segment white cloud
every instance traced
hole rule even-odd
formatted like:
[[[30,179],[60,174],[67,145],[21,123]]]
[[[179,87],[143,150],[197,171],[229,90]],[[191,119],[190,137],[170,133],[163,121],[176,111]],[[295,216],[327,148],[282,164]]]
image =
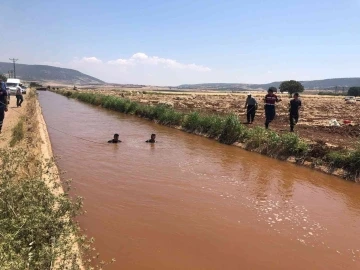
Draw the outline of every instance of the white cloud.
[[[144,65],[157,65],[162,66],[166,68],[179,69],[186,69],[201,72],[205,72],[210,71],[212,70],[208,67],[202,66],[203,65],[189,64],[184,64],[172,59],[161,58],[156,56],[149,56],[144,53],[138,52],[133,55],[128,59],[122,59],[112,60],[107,62],[108,64],[117,65],[125,65],[129,66]]]
[[[102,63],[102,60],[99,59],[95,57],[84,57],[80,59],[75,58],[74,60],[75,62],[90,63],[94,63],[99,64],[97,63]]]
[[[207,82],[213,79],[213,71],[208,67],[191,63],[192,64],[187,64],[176,61],[176,60],[154,56],[149,56],[141,52],[139,52],[126,59],[121,58],[116,60],[104,61],[94,56],[81,58],[76,57],[71,61],[67,63],[62,63],[61,67],[71,68],[105,81],[111,83],[158,85],[177,85],[187,83]]]
[[[136,59],[143,60],[150,58],[145,54],[140,52],[139,53],[135,53],[132,57],[132,59]]]

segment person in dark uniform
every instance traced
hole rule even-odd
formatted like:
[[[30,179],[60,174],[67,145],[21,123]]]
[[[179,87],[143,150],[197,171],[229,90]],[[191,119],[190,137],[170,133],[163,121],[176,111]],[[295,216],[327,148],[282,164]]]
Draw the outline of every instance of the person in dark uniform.
[[[151,138],[150,139],[145,142],[147,143],[156,143],[156,134],[151,134]]]
[[[265,118],[266,116],[265,124],[265,128],[267,129],[269,128],[269,124],[273,121],[276,115],[275,104],[280,101],[282,100],[280,99],[278,99],[277,95],[274,94],[272,89],[269,89],[267,94],[264,99],[265,105],[264,107],[265,111]]]
[[[247,124],[252,124],[254,120],[257,108],[257,101],[252,97],[250,93],[249,93],[247,98],[246,101],[245,107],[247,110]]]
[[[297,123],[298,123],[299,115],[299,109],[301,108],[302,104],[300,99],[299,98],[299,94],[297,93],[295,93],[292,100],[290,101],[289,108],[290,126],[290,132],[294,132],[294,128]]]
[[[119,134],[114,134],[114,138],[108,141],[108,143],[121,143],[121,140],[119,140]]]
[[[9,111],[8,110],[7,106],[8,102],[8,93],[6,88],[6,84],[0,79],[0,133],[1,133],[3,122],[5,116],[5,112]]]

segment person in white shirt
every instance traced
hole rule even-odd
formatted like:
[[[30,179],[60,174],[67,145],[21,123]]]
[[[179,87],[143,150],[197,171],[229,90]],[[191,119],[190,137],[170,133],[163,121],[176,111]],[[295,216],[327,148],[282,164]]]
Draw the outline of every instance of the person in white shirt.
[[[16,91],[17,107],[21,107],[21,105],[23,101],[22,89],[18,86]]]

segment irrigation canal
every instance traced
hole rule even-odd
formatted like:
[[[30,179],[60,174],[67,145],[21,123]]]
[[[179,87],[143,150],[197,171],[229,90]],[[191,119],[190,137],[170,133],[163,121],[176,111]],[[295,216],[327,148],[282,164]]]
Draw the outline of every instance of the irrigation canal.
[[[275,160],[234,147],[224,145],[212,140],[155,124],[149,121],[95,107],[49,92],[40,92],[39,98],[47,124],[64,132],[99,143],[92,143],[69,136],[48,127],[54,154],[61,158],[57,162],[60,169],[67,171],[65,178],[73,178],[73,192],[85,198],[86,215],[80,218],[81,227],[87,230],[88,235],[95,237],[98,250],[105,261],[115,257],[117,262],[108,269],[325,269],[360,269],[360,185],[291,164]],[[119,133],[122,143],[118,145],[105,143],[115,133]],[[144,142],[152,133],[156,133],[159,143],[152,145]]]

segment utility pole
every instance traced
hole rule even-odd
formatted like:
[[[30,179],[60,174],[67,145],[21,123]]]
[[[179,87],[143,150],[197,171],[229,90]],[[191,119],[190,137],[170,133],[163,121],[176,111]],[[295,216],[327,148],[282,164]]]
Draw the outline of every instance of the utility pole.
[[[9,58],[9,60],[13,62],[14,70],[14,78],[16,78],[15,62],[19,61],[17,60],[19,59],[11,58],[13,59]]]

